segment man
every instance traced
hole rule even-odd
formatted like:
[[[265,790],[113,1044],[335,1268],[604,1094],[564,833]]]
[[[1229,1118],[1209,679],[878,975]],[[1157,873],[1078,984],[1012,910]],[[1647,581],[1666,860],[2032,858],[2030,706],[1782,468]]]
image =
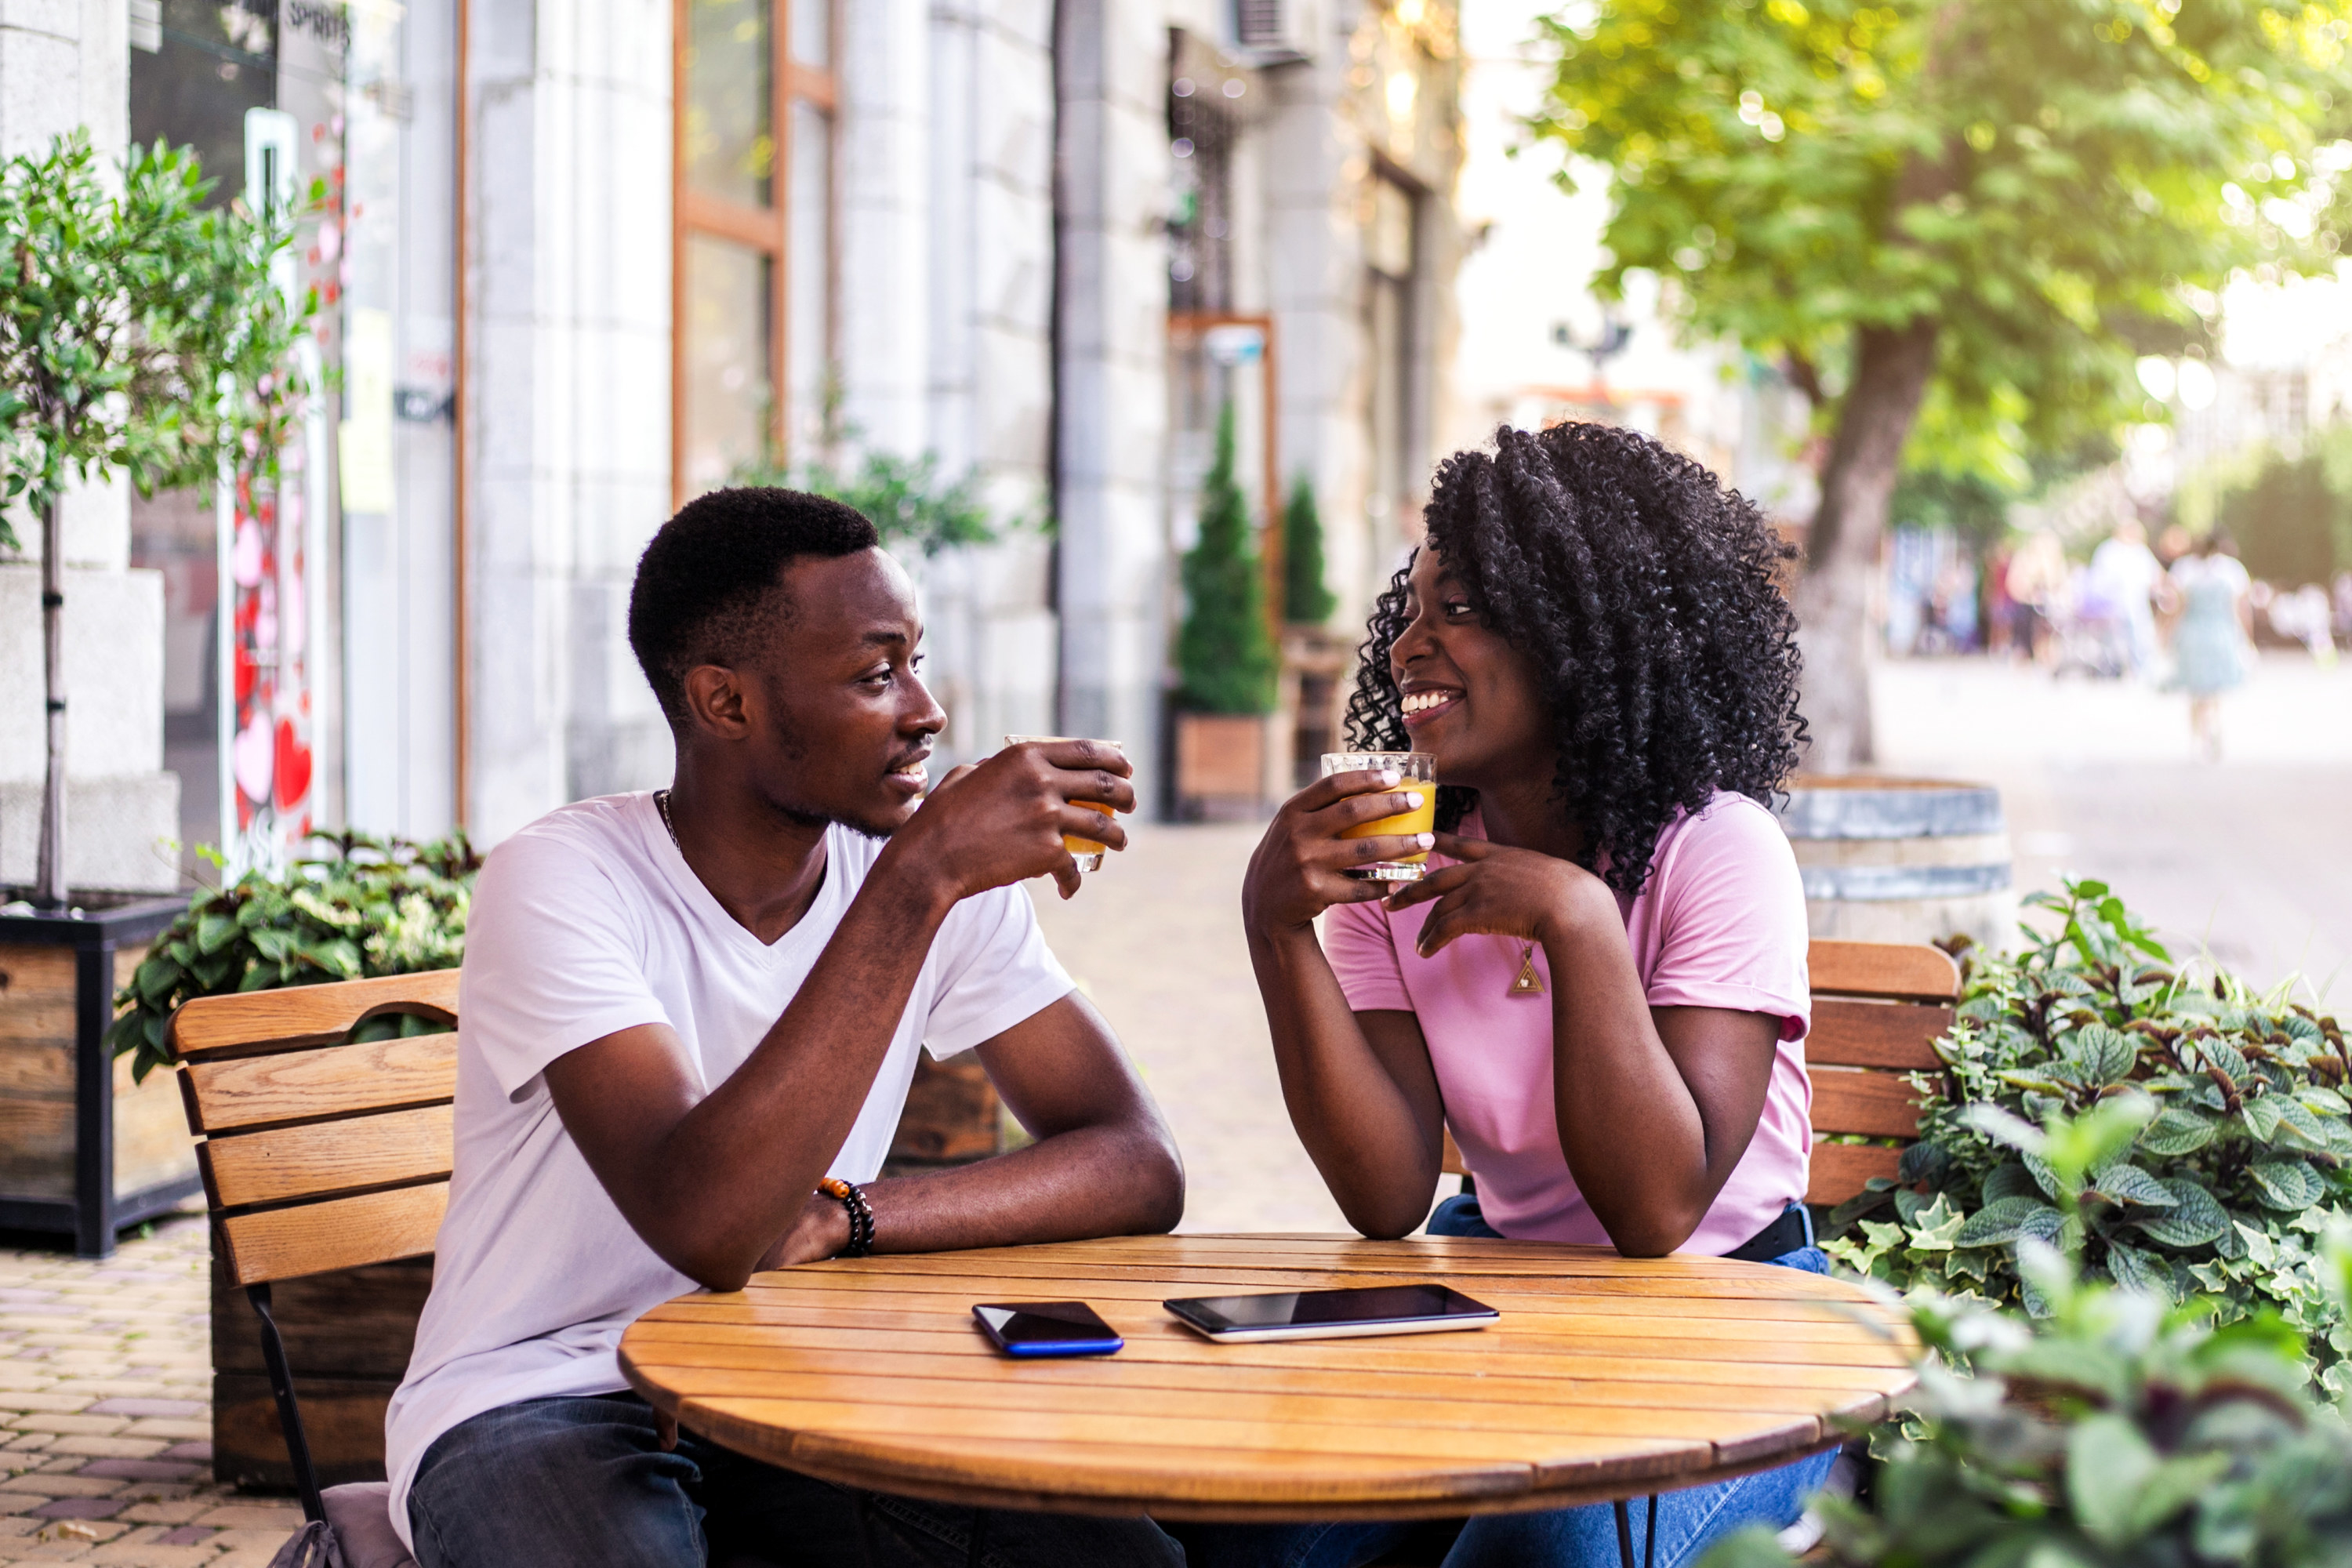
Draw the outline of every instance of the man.
[[[1019,747],[927,786],[926,758],[946,719],[917,675],[921,629],[908,581],[855,510],[791,490],[742,489],[701,497],[664,525],[639,562],[628,635],[677,738],[673,788],[582,802],[545,816],[490,855],[469,912],[450,1206],[410,1369],[387,1417],[394,1519],[424,1568],[694,1568],[740,1553],[799,1562],[961,1563],[977,1525],[990,1562],[1181,1562],[1149,1522],[992,1513],[845,1491],[662,1427],[617,1372],[615,1344],[636,1315],[695,1287],[735,1290],[752,1274],[864,1247],[889,1253],[1167,1230],[1181,1215],[1182,1172],[1167,1130],[1110,1034],[1045,947],[1020,881],[1052,874],[1066,898],[1079,884],[1065,833],[1124,845],[1121,829],[1073,798],[1133,808],[1128,765],[1113,748],[1076,742]],[[1013,1154],[927,1176],[876,1182],[920,1047],[940,1057],[971,1047],[1035,1142]],[[844,1201],[814,1190],[827,1175],[858,1184]]]
[[[2148,547],[2145,529],[2136,519],[2125,518],[2094,551],[2088,568],[2084,608],[2086,617],[2101,620],[2113,639],[2119,644],[2121,673],[2143,677],[2152,668],[2158,648],[2151,601],[2165,580],[2165,570]]]

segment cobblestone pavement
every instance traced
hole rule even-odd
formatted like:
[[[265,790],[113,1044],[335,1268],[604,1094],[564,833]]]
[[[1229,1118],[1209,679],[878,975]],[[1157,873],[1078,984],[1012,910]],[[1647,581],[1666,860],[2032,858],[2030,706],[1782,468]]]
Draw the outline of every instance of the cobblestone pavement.
[[[208,1243],[201,1216],[163,1222],[147,1237],[127,1237],[111,1259],[88,1263],[57,1252],[0,1250],[0,1415],[7,1437],[0,1447],[0,1563],[74,1561],[143,1568],[262,1568],[301,1520],[298,1506],[276,1500],[243,1498],[211,1484]]]

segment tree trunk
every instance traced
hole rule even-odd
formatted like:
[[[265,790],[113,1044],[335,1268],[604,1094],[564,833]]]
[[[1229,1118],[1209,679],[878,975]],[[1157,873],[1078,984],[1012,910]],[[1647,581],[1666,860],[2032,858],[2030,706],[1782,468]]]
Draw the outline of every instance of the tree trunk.
[[[1874,760],[1866,646],[1870,594],[1906,440],[1919,411],[1935,362],[1938,328],[1932,319],[1917,319],[1898,329],[1869,328],[1858,333],[1853,384],[1846,395],[1822,478],[1822,496],[1807,541],[1807,571],[1797,589],[1795,604],[1804,663],[1802,709],[1811,737],[1805,767],[1814,773],[1838,773]]]
[[[66,707],[61,647],[63,593],[61,500],[52,498],[43,513],[43,620],[47,756],[35,901],[43,908],[60,909],[67,905],[65,848]]]

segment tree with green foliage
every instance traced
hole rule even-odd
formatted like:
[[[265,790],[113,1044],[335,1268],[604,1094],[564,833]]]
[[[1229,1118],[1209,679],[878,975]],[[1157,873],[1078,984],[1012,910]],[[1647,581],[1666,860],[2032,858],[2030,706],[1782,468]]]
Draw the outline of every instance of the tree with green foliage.
[[[1873,756],[1864,651],[1867,597],[1892,494],[1906,457],[1948,468],[2010,468],[2028,451],[2062,449],[2116,426],[2141,403],[2131,375],[2135,353],[2179,349],[2210,333],[2211,292],[2241,267],[2317,269],[2337,250],[2344,205],[2315,168],[2313,152],[2344,125],[2348,0],[2283,5],[2259,0],[1595,0],[1541,24],[1558,62],[1538,131],[1607,168],[1612,203],[1598,290],[1617,297],[1634,268],[1660,276],[1670,310],[1694,335],[1728,339],[1784,369],[1829,438],[1796,601],[1803,629],[1813,767],[1835,772]]]
[[[1337,597],[1327,586],[1323,531],[1312,483],[1303,473],[1296,481],[1284,515],[1285,620],[1297,625],[1320,625],[1329,617],[1337,605]]]
[[[292,216],[204,207],[208,184],[192,150],[132,147],[114,181],[102,178],[86,132],[56,138],[44,153],[16,155],[0,171],[0,506],[23,505],[41,521],[47,759],[36,898],[49,908],[65,904],[65,699],[61,657],[63,585],[60,501],[70,485],[125,472],[140,489],[247,479],[271,467],[305,392],[289,353],[316,304],[287,294],[272,276],[272,263],[290,240]],[[5,513],[0,510],[0,549],[19,545]]]
[[[1245,500],[1234,479],[1235,420],[1234,405],[1227,401],[1219,416],[1213,465],[1203,483],[1198,541],[1181,562],[1186,608],[1176,646],[1181,703],[1192,710],[1224,714],[1261,714],[1273,710],[1276,695],[1276,658],[1267,626],[1260,560],[1253,541]]]
[[[2220,526],[2235,541],[2242,562],[2254,576],[2288,589],[2306,584],[2329,584],[2338,572],[2352,571],[2352,426],[2336,425],[2315,433],[2294,453],[2262,447],[2190,478],[2175,494],[2175,515],[2197,533]]]

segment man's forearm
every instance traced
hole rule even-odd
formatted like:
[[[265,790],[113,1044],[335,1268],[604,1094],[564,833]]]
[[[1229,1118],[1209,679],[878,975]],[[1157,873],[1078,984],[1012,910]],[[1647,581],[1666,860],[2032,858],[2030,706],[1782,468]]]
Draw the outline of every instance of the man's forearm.
[[[893,1041],[939,926],[952,905],[921,879],[887,876],[877,864],[795,995],[741,1068],[688,1111],[659,1142],[639,1175],[646,1193],[646,1205],[670,1244],[656,1248],[694,1276],[714,1283],[746,1273],[790,1225],[854,1125]]]

